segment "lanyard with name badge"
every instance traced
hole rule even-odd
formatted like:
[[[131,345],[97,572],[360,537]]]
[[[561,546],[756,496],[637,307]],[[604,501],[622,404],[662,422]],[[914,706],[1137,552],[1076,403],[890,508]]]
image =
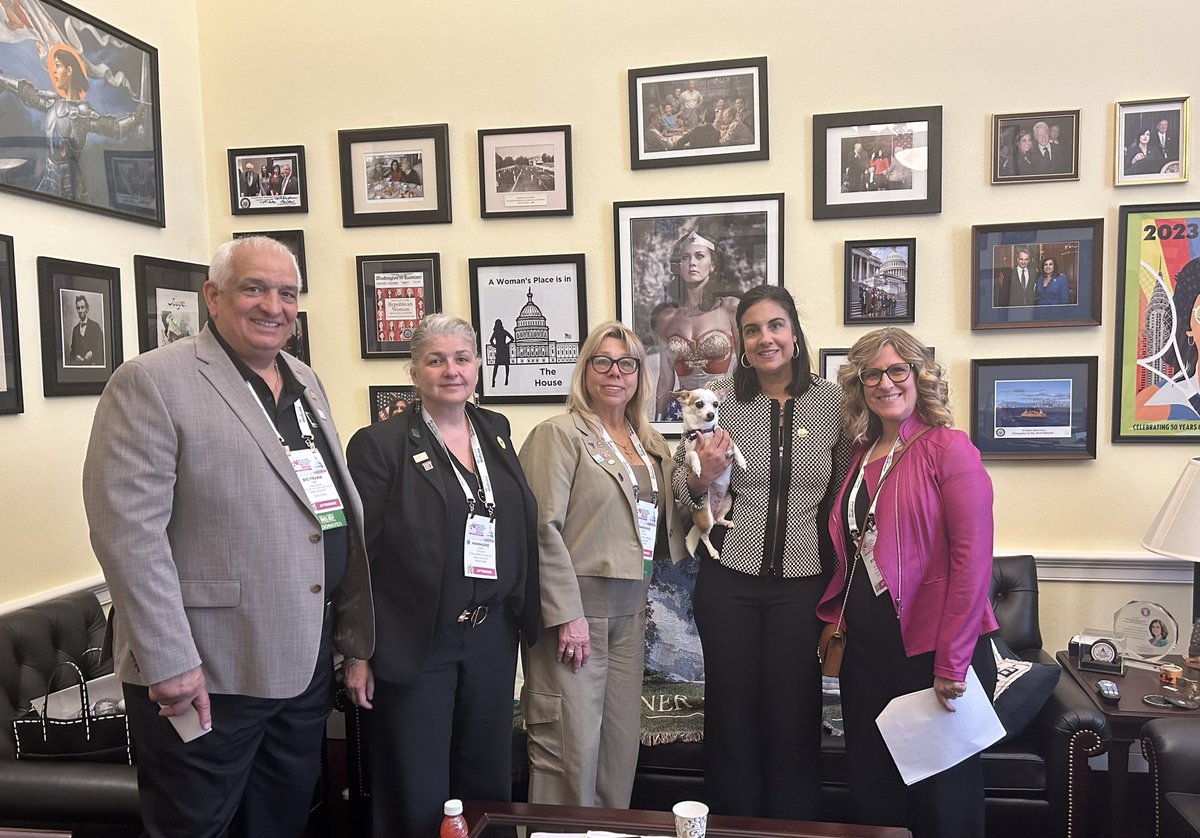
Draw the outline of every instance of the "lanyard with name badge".
[[[422,410],[422,416],[432,436],[446,454],[466,500],[468,510],[464,538],[464,575],[468,578],[497,580],[495,501],[485,459],[472,422],[467,418],[470,443],[480,487],[478,495],[471,490],[458,468],[454,466],[452,456],[431,416]],[[477,500],[482,502],[485,514],[475,513]]]
[[[658,509],[659,493],[654,462],[650,459],[632,426],[627,426],[630,439],[648,472],[651,486],[652,500],[648,502],[640,499],[640,488],[632,467],[608,433],[606,429],[601,426],[603,437],[608,448],[620,462],[629,476],[636,504],[638,533],[643,555],[643,570],[644,578],[650,578],[653,570],[654,549],[657,541]]]
[[[881,494],[879,490],[893,462],[893,458],[900,443],[898,436],[884,462],[875,496],[872,500],[864,521],[864,533],[858,550],[877,597],[888,589],[874,557],[874,549],[877,539],[877,531],[875,521],[875,509]],[[848,497],[847,522],[852,538],[857,539],[860,535],[855,512],[857,496],[864,479],[866,467],[875,449],[875,442],[864,457],[854,484]]]
[[[250,382],[246,381],[247,386],[285,451],[323,531],[347,526],[347,519],[343,503],[338,494],[336,485],[315,443],[314,432],[303,407],[301,398],[297,398],[293,404],[300,432],[306,448],[293,451],[289,448]]]

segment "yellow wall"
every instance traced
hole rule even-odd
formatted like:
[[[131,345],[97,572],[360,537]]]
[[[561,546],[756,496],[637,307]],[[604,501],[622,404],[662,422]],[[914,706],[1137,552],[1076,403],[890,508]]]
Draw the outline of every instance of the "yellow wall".
[[[0,195],[0,215],[22,214],[0,228],[17,235],[27,415],[0,420],[0,453],[13,467],[18,504],[0,513],[10,565],[0,601],[93,574],[78,499],[79,462],[94,398],[42,400],[33,275],[34,255],[52,253],[122,265],[126,282],[126,350],[133,352],[131,263],[135,251],[205,262],[204,251],[236,230],[305,229],[312,353],[345,434],[368,421],[367,386],[408,382],[403,361],[360,359],[353,259],[356,255],[440,251],[445,310],[469,316],[468,257],[586,252],[590,321],[615,314],[612,224],[613,201],[785,192],[785,284],[798,298],[812,347],[848,346],[865,330],[841,326],[842,241],[854,238],[916,236],[918,243],[916,331],[949,365],[955,412],[966,418],[970,358],[1079,354],[1100,356],[1100,445],[1094,463],[989,463],[997,493],[997,551],[1129,559],[1142,555],[1137,541],[1194,447],[1109,444],[1117,208],[1121,204],[1200,199],[1198,184],[1113,188],[1113,103],[1120,99],[1199,94],[1188,26],[1159,27],[1152,47],[1128,46],[1126,4],[1101,0],[1080,14],[1076,4],[1047,4],[1036,27],[1020,31],[1004,7],[940,0],[880,7],[765,0],[645,4],[623,1],[532,6],[481,0],[405,6],[374,0],[351,3],[207,0],[197,3],[198,38],[173,2],[133,16],[133,0],[92,0],[88,8],[160,47],[170,111],[166,140],[169,228],[163,233]],[[771,161],[638,171],[628,168],[627,68],[758,55],[769,56]],[[1100,217],[1106,222],[1103,327],[974,333],[970,329],[971,224]],[[816,222],[811,219],[811,118],[813,113],[932,104],[944,106],[944,210],[940,215]],[[454,224],[342,229],[336,135],[339,129],[449,122]],[[558,124],[574,127],[575,214],[572,218],[480,220],[476,129]],[[992,112],[1082,108],[1080,182],[991,187],[987,167]],[[228,212],[227,148],[302,143],[308,156],[309,214],[233,218]],[[1186,622],[1190,610],[1184,585],[1051,583],[1042,606],[1065,626],[1107,613],[1133,596],[1158,598]],[[506,408],[518,438],[554,408]],[[49,225],[78,229],[77,246],[64,253]]]

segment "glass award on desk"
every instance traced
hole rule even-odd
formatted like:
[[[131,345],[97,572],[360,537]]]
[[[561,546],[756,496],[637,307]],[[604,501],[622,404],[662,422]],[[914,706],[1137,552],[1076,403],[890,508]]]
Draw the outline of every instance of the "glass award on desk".
[[[1160,604],[1146,601],[1131,601],[1117,610],[1114,616],[1114,632],[1126,640],[1126,652],[1130,657],[1151,662],[1159,662],[1176,649],[1179,639],[1179,625],[1168,610]]]

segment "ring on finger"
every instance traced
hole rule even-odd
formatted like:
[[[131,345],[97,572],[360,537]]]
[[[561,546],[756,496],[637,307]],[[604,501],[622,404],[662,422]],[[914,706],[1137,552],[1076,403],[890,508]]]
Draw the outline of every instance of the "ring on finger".
[[[575,654],[575,648],[568,648],[565,652],[566,657],[573,657]]]
[[[725,459],[730,460],[733,458],[733,452],[732,448],[726,450],[724,455]]]

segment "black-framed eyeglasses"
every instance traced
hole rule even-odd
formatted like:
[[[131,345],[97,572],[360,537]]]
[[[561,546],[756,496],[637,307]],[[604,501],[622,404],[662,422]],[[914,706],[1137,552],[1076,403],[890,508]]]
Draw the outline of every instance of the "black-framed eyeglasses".
[[[866,368],[859,371],[858,376],[861,383],[866,386],[875,386],[880,383],[884,374],[894,383],[902,383],[909,378],[914,368],[912,363],[896,363],[883,370],[872,368]]]
[[[615,364],[619,371],[624,374],[634,374],[640,369],[640,360],[634,357],[626,356],[615,359],[601,354],[589,357],[588,362],[595,371],[602,374],[608,373]]]

